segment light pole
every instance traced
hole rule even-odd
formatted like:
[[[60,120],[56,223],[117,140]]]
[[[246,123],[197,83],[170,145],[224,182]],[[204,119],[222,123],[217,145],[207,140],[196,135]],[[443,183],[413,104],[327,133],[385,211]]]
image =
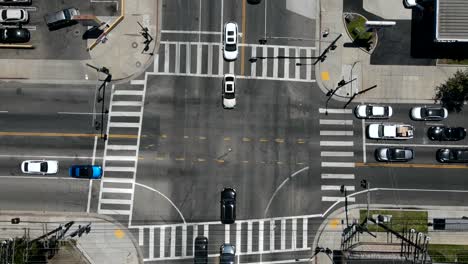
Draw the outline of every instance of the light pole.
[[[107,75],[100,87],[98,89],[98,94],[102,89],[103,91],[102,97],[99,95],[97,98],[97,103],[98,103],[102,102],[101,113],[101,120],[100,125],[98,121],[95,122],[95,128],[98,129],[100,128],[101,139],[106,140],[107,140],[107,134],[104,134],[104,115],[108,113],[108,110],[105,109],[105,94],[106,88],[105,90],[107,83],[108,83],[112,81],[112,76],[108,68],[104,67],[99,68],[94,66],[87,63],[86,64],[87,66],[92,68],[96,70],[98,73],[98,81],[99,79],[99,73],[103,73]]]

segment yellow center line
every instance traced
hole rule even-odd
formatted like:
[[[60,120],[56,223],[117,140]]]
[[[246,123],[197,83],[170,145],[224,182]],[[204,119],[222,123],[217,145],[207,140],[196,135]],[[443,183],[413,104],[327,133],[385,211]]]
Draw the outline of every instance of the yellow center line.
[[[206,140],[206,137],[202,136],[200,136],[199,139],[202,140]]]
[[[244,65],[245,45],[244,47],[246,32],[246,0],[243,0],[242,3],[242,34],[243,34],[242,38],[241,57],[241,75],[244,75]]]
[[[232,139],[230,137],[226,137],[225,136],[224,141],[230,141]]]
[[[245,142],[251,141],[250,138],[245,138],[245,136],[242,140]]]
[[[96,134],[76,133],[63,133],[41,132],[0,132],[0,136],[17,136],[38,137],[93,137],[97,136],[100,137],[100,134]],[[115,134],[114,134],[110,134],[107,138],[138,138],[138,135]]]
[[[354,164],[357,167],[383,167],[404,168],[424,168],[445,169],[468,169],[468,165],[449,165],[429,164],[415,164],[407,163],[403,164],[387,163],[365,163],[359,162]]]
[[[259,141],[262,142],[268,142],[268,139],[262,138],[261,137]]]
[[[278,138],[274,140],[276,141],[274,142],[280,143],[284,143],[284,139]]]

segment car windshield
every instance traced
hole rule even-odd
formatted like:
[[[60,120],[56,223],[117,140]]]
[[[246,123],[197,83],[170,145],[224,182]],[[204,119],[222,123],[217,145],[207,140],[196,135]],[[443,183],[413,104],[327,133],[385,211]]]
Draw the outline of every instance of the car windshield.
[[[404,159],[405,157],[405,151],[401,149],[389,149],[390,155],[393,159]]]
[[[89,166],[84,166],[79,168],[79,172],[77,176],[82,177],[90,177],[92,172],[92,168]]]
[[[428,111],[427,109],[427,114],[425,115],[430,116],[442,116],[442,113],[440,109],[429,109]]]
[[[48,168],[48,166],[47,162],[41,162],[40,167],[40,171],[43,172],[47,172]]]
[[[25,163],[24,168],[24,169],[27,173],[28,169],[28,164],[30,163]]]
[[[383,134],[384,130],[384,126],[382,125],[379,126],[378,135],[380,137],[382,137],[384,133]]]
[[[226,44],[226,46],[225,50],[228,51],[236,51],[237,47],[235,44]]]

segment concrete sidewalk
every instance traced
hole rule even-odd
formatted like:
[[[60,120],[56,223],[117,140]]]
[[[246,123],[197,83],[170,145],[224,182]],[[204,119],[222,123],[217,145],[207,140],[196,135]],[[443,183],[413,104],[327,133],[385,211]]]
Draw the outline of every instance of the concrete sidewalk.
[[[344,44],[353,42],[346,30],[343,15],[343,0],[320,0],[320,26],[319,30],[320,40],[319,45],[321,53],[341,32],[342,36],[337,43],[337,48],[329,53],[325,61],[317,65],[316,69],[318,85],[325,93],[329,90],[337,87],[337,83],[344,78],[346,82],[356,77],[356,81],[350,83],[339,89],[333,99],[343,101],[347,101],[349,97],[356,93],[377,84],[377,88],[356,97],[354,102],[411,103],[434,103],[435,87],[453,75],[457,70],[463,67],[449,66],[418,66],[396,65],[370,65],[370,54],[361,49],[353,47],[345,47]],[[373,3],[379,0],[363,1],[364,9],[376,12],[375,9],[384,6],[389,10],[388,15],[395,13],[393,9],[401,8],[402,2],[398,0],[384,0],[386,3]],[[326,38],[321,34],[328,29],[329,34]]]
[[[68,235],[78,229],[78,225],[86,225],[91,222],[91,230],[88,234],[84,233],[81,237],[73,237],[77,242],[77,247],[90,264],[105,264],[109,263],[116,264],[139,264],[143,263],[143,257],[137,242],[124,226],[112,220],[111,218],[96,214],[76,213],[48,212],[4,211],[0,211],[0,240],[17,237],[21,237],[25,234],[25,230],[29,230],[29,235],[31,239],[38,237],[56,228],[60,225],[71,221],[75,222],[66,234]],[[18,224],[11,224],[11,219],[16,217],[20,218],[21,222]]]
[[[332,250],[339,250],[341,246],[342,232],[346,225],[346,218],[343,206],[328,215],[319,228],[314,240],[313,248],[318,247],[329,248]],[[414,211],[428,211],[428,222],[432,223],[434,218],[461,218],[467,215],[468,211],[468,207],[455,207],[433,206],[412,206],[408,208],[400,206],[380,204],[375,204],[370,207],[371,210],[394,210],[399,211],[403,210]],[[431,239],[430,244],[466,245],[468,245],[468,232],[456,232],[434,231],[432,227],[428,227],[428,235]],[[360,234],[360,242],[371,242],[376,243],[378,248],[378,243],[389,243],[389,238],[386,232],[373,232],[378,238],[374,238],[367,234]],[[367,204],[355,204],[348,207],[349,224],[359,221],[359,211],[366,208]],[[321,253],[317,255],[315,263],[326,264],[333,264],[325,254]],[[398,243],[401,241],[393,237],[393,243]]]
[[[89,51],[91,60],[60,60],[0,59],[0,65],[1,79],[6,81],[52,83],[71,83],[75,84],[86,83],[96,83],[97,75],[95,70],[86,66],[86,63],[99,67],[108,67],[113,77],[113,81],[127,81],[143,73],[152,63],[155,57],[147,53],[155,53],[158,48],[159,42],[161,0],[118,0],[125,5],[119,5],[119,12],[123,9],[124,19],[108,34],[106,43],[100,43],[93,49]],[[139,33],[141,29],[137,22],[141,23],[144,27],[148,27],[149,33],[154,39],[146,54],[142,54],[144,38]],[[102,22],[114,21],[119,17],[98,17]],[[86,41],[89,48],[95,40],[91,39]]]

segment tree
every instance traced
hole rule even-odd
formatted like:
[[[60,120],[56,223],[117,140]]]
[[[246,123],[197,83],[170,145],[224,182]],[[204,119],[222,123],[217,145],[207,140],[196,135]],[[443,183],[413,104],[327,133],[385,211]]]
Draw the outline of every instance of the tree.
[[[468,70],[462,71],[458,70],[457,72],[444,83],[436,87],[436,94],[434,99],[441,102],[442,105],[452,112],[453,111],[459,112],[462,110],[464,102],[468,99]]]

